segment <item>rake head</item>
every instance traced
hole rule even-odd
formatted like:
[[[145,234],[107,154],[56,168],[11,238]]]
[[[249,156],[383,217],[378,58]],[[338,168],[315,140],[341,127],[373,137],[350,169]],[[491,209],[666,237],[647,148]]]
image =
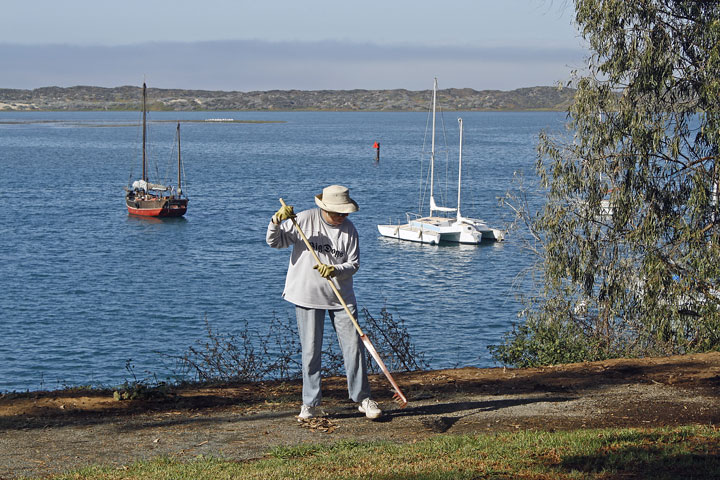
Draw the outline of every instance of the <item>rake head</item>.
[[[392,399],[401,407],[399,408],[405,408],[408,402],[405,396],[398,389],[393,395]]]

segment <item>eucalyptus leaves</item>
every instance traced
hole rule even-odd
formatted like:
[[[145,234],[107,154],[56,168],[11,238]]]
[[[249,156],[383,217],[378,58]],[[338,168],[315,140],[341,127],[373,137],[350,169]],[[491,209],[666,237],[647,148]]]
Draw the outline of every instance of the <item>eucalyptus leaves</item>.
[[[531,219],[530,225],[541,244],[543,279],[524,313],[524,324],[507,335],[504,345],[494,347],[494,355],[505,362],[521,365],[556,363],[568,358],[588,360],[610,357],[656,355],[710,350],[720,347],[720,259],[717,158],[720,129],[720,2],[653,0],[576,0],[576,22],[592,50],[587,72],[578,72],[568,84],[577,88],[575,100],[569,111],[569,126],[574,135],[570,141],[540,135],[537,169],[547,193],[546,207]],[[553,337],[548,331],[563,335],[563,348],[552,349]]]

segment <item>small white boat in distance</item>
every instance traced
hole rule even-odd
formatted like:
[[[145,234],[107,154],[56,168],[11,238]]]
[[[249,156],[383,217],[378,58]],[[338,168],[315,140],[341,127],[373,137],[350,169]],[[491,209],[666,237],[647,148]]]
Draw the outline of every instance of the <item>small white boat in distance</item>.
[[[437,86],[437,79],[435,79],[433,89],[432,112],[432,129],[430,163],[430,209],[429,216],[424,217],[419,214],[407,213],[407,223],[394,225],[378,225],[378,231],[383,236],[403,240],[434,245],[444,242],[464,244],[479,244],[482,240],[497,241],[504,241],[504,231],[489,227],[483,220],[463,217],[460,212],[462,160],[463,128],[462,118],[458,119],[460,130],[460,144],[458,178],[458,197],[457,208],[443,207],[436,204],[433,194],[434,182],[435,132],[435,121]],[[434,216],[435,212],[448,214],[455,212],[457,216],[453,217]]]

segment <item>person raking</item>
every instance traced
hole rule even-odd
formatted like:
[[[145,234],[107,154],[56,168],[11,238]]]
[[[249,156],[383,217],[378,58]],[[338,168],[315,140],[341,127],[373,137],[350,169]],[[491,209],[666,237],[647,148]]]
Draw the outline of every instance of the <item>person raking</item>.
[[[359,404],[357,409],[371,419],[378,418],[383,414],[377,403],[371,399],[365,355],[361,339],[348,315],[334,293],[327,279],[332,279],[354,315],[357,310],[353,284],[353,275],[358,271],[360,263],[359,236],[348,215],[359,210],[358,204],[350,198],[349,188],[338,185],[332,185],[323,189],[322,193],[315,196],[315,202],[319,208],[309,209],[295,215],[293,207],[289,205],[282,206],[273,216],[268,226],[266,240],[272,248],[292,248],[283,294],[284,299],[295,305],[296,316],[302,352],[302,404],[298,420],[302,421],[318,415],[317,407],[321,404],[321,357],[325,316],[329,316],[337,336],[343,357],[350,399]],[[290,220],[294,218],[322,263],[318,264]]]

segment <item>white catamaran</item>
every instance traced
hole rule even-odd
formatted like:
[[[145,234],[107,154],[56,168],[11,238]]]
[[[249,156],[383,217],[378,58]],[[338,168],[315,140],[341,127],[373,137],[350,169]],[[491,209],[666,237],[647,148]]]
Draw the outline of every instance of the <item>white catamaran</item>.
[[[489,227],[486,223],[478,219],[463,217],[460,211],[462,159],[463,128],[462,119],[458,119],[460,130],[460,143],[458,177],[458,199],[456,208],[438,206],[434,198],[435,127],[437,88],[437,79],[434,79],[432,106],[432,128],[430,162],[430,185],[429,216],[424,217],[420,214],[407,213],[407,223],[394,225],[378,225],[378,230],[382,236],[403,240],[436,245],[443,242],[466,244],[479,244],[482,240],[497,241],[504,241],[504,232],[498,229]],[[435,216],[436,212],[445,214],[456,213],[455,217],[443,216]]]

